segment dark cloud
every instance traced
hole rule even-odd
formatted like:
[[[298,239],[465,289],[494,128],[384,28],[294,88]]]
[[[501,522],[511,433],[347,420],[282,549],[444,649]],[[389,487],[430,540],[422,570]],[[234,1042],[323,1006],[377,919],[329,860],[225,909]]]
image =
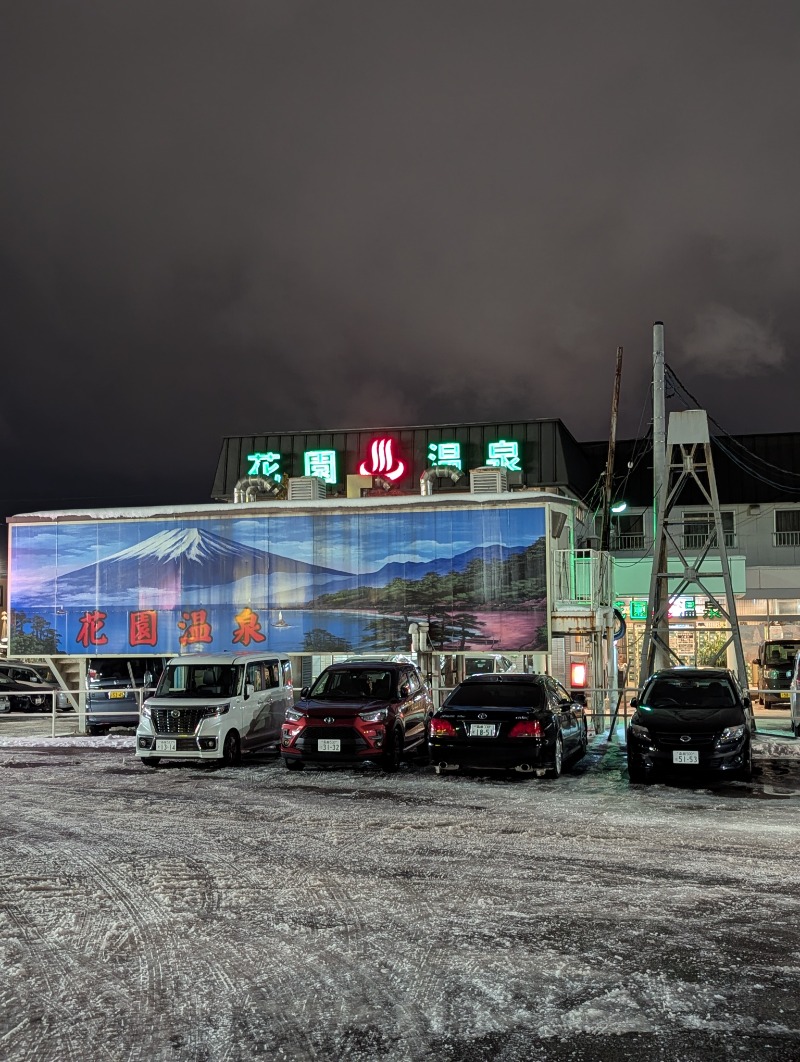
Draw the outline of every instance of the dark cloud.
[[[6,455],[3,494],[24,507],[57,507],[63,499],[191,501],[208,497],[221,436],[253,431],[524,417],[561,417],[580,439],[602,437],[607,430],[616,346],[625,346],[620,430],[637,433],[646,413],[653,319],[666,322],[667,360],[729,431],[793,429],[797,381],[796,277],[800,275],[798,103],[800,96],[800,6],[785,2],[563,3],[404,0],[397,4],[336,0],[194,0],[100,5],[87,1],[27,0],[9,13],[0,44],[1,134],[5,148],[0,177],[0,317],[5,358],[0,436]]]

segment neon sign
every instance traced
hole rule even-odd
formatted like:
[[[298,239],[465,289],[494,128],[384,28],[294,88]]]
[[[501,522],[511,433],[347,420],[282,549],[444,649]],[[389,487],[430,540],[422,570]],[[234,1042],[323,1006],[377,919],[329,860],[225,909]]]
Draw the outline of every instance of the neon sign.
[[[521,472],[520,461],[520,445],[517,441],[501,439],[488,444],[488,456],[485,464],[490,466],[505,467],[510,471]]]
[[[457,442],[431,442],[428,446],[428,459],[431,467],[447,466],[451,466],[463,471],[462,465],[461,444]]]
[[[328,484],[337,484],[337,459],[335,450],[311,450],[304,452],[304,475],[309,476],[316,476],[321,478]]]
[[[406,465],[394,452],[395,442],[391,437],[381,437],[375,439],[370,443],[368,456],[359,467],[359,474],[367,476],[377,475],[394,482],[405,473]]]
[[[247,459],[251,464],[247,474],[250,476],[272,476],[276,481],[280,481],[282,477],[280,471],[281,454],[273,452],[256,452],[247,455]]]

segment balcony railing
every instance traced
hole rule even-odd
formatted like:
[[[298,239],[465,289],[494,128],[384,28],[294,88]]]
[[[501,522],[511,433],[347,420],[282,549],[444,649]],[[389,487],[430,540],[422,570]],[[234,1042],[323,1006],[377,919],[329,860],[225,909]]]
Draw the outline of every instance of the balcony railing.
[[[613,549],[617,551],[643,551],[645,548],[645,537],[643,533],[638,534],[620,534],[613,538],[611,544]]]
[[[610,554],[594,550],[579,549],[577,550],[558,550],[553,552],[553,593],[555,608],[566,607],[597,608],[611,603],[611,573]]]
[[[710,534],[714,535],[713,528],[708,533],[699,533],[685,534],[681,535],[683,548],[688,550],[697,549],[702,549],[706,544]],[[724,531],[724,541],[726,549],[732,548],[736,547],[736,532]],[[717,541],[714,536],[714,542]]]
[[[774,546],[788,546],[793,547],[800,546],[800,531],[776,531],[774,534]]]

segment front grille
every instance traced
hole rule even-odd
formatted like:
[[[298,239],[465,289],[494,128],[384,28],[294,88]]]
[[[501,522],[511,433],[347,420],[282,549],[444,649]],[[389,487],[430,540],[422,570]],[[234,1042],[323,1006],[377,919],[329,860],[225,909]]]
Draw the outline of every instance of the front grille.
[[[717,739],[717,733],[701,733],[689,735],[690,741],[681,741],[681,734],[677,732],[655,732],[654,737],[657,745],[662,748],[669,749],[691,748],[701,750],[706,749],[710,751],[714,746]]]
[[[151,710],[151,717],[155,731],[160,734],[193,734],[204,716],[205,709],[201,708],[177,709],[166,709],[160,708]]]

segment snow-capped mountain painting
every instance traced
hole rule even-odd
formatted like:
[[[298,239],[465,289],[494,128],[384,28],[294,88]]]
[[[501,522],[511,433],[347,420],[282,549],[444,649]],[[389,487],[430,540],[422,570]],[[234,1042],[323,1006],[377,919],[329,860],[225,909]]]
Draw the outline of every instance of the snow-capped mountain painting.
[[[537,607],[546,594],[543,557],[536,554],[544,535],[544,508],[521,507],[498,510],[367,512],[246,517],[237,512],[184,524],[177,517],[74,521],[54,524],[11,525],[11,627],[24,632],[47,630],[61,651],[75,651],[89,639],[106,653],[131,652],[142,625],[138,618],[147,613],[148,651],[175,652],[186,645],[189,618],[203,614],[211,634],[203,648],[236,648],[250,637],[261,648],[274,644],[289,651],[316,651],[321,645],[404,649],[409,616],[421,608],[424,615],[492,611],[495,630],[505,609],[513,611],[516,631],[525,600],[536,602],[536,615],[515,638],[536,641],[543,624]],[[457,635],[478,645],[499,641],[482,631],[487,621],[477,619]],[[445,617],[442,630],[451,630]]]

